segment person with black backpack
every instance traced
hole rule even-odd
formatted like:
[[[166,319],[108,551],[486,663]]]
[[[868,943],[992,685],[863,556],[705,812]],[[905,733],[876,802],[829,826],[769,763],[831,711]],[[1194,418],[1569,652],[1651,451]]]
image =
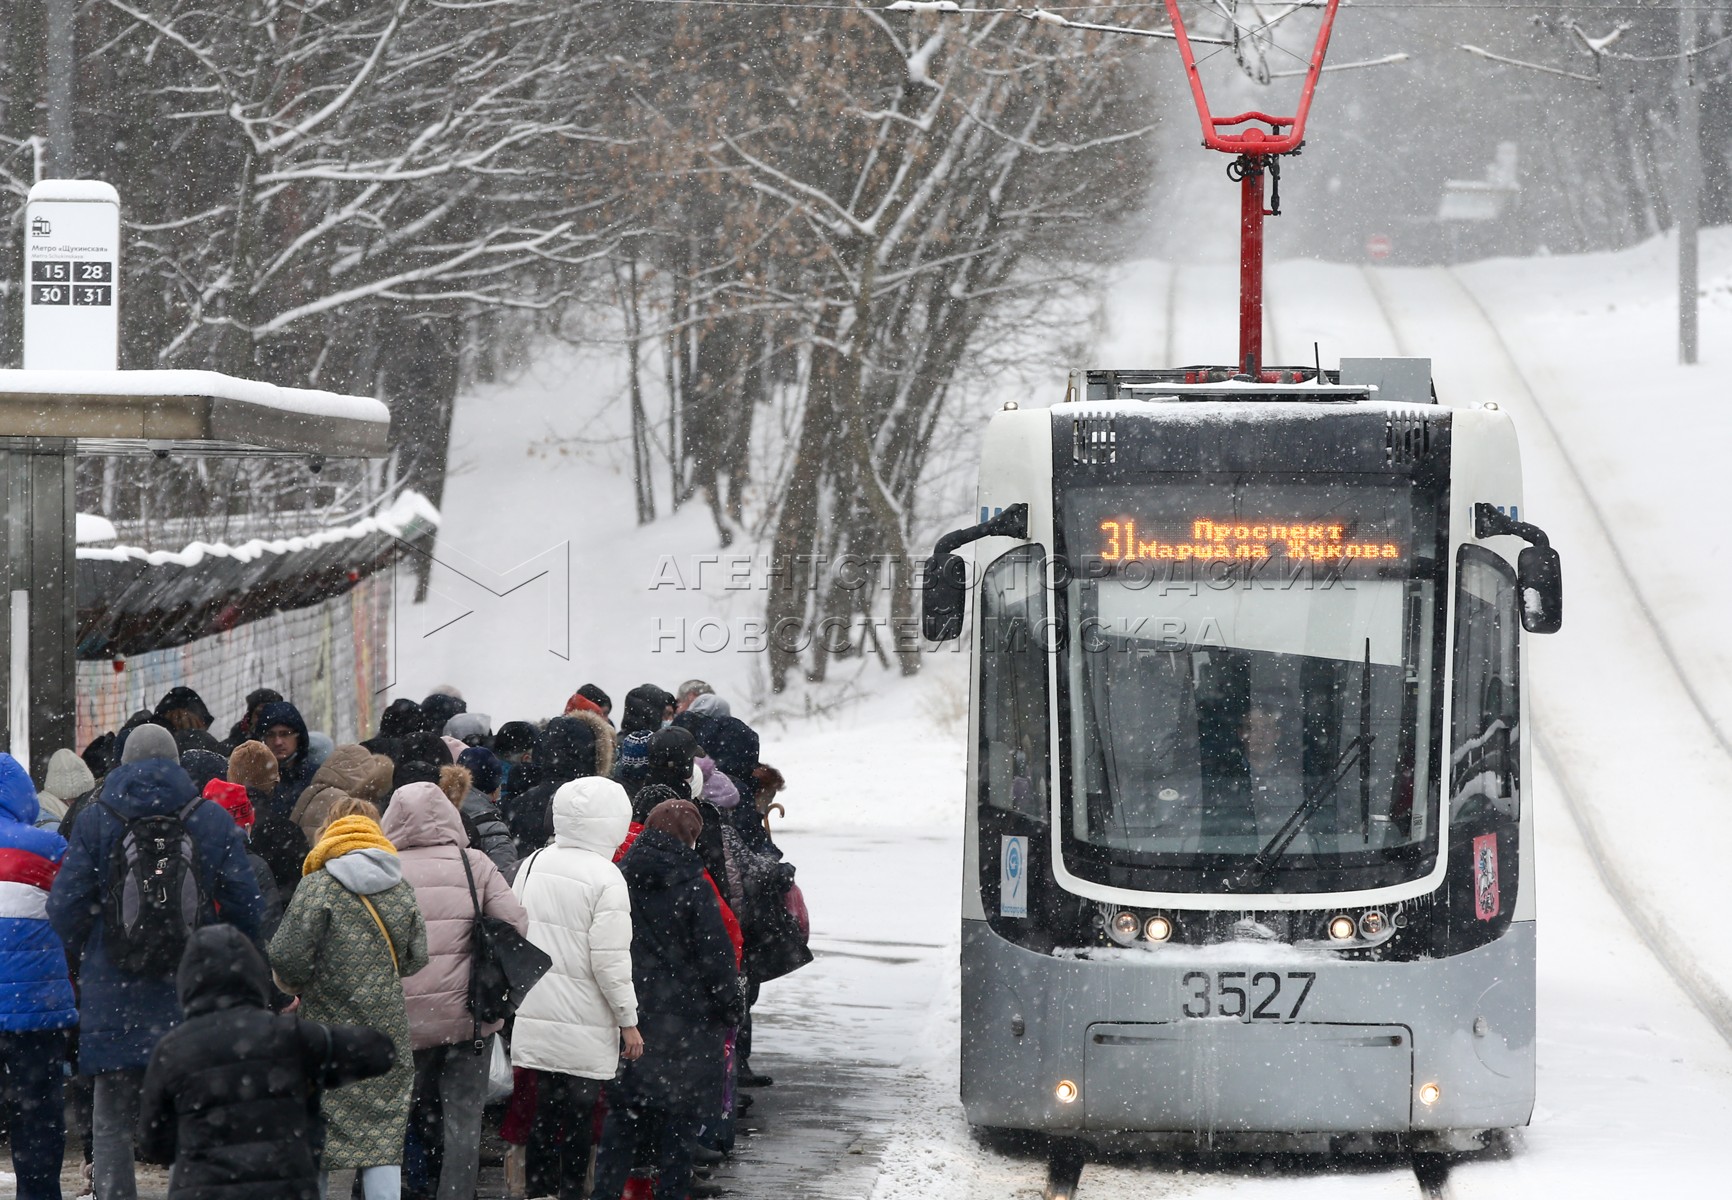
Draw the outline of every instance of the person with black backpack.
[[[156,1042],[182,1019],[174,978],[192,931],[221,920],[257,943],[263,905],[241,833],[224,810],[199,797],[179,759],[172,735],[158,725],[141,725],[128,737],[121,761],[72,828],[67,854],[46,904],[50,922],[80,966],[79,1073],[95,1077],[92,1159],[97,1200],[135,1200],[134,1146],[143,1076]]]

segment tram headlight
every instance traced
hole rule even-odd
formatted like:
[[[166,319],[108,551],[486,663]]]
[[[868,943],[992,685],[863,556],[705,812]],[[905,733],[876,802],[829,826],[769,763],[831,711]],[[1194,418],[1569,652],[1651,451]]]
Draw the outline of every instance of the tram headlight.
[[[1424,1083],[1419,1089],[1418,1096],[1422,1104],[1428,1107],[1433,1106],[1438,1102],[1441,1096],[1441,1090],[1438,1084],[1434,1082]]]
[[[1368,910],[1359,917],[1358,929],[1360,936],[1368,940],[1380,936],[1387,927],[1387,920],[1382,912],[1374,910]]]
[[[1167,917],[1160,915],[1155,915],[1148,918],[1143,927],[1143,936],[1150,942],[1161,943],[1167,941],[1171,937],[1173,930],[1172,922]]]
[[[1357,925],[1351,917],[1344,914],[1332,918],[1328,926],[1328,932],[1331,939],[1338,941],[1346,941],[1354,938],[1357,931]]]
[[[1142,923],[1136,913],[1128,911],[1120,911],[1113,916],[1109,928],[1115,940],[1128,944],[1136,939],[1141,929]]]
[[[1071,1104],[1077,1100],[1079,1093],[1078,1086],[1071,1080],[1062,1080],[1057,1083],[1054,1090],[1055,1099],[1062,1104]]]

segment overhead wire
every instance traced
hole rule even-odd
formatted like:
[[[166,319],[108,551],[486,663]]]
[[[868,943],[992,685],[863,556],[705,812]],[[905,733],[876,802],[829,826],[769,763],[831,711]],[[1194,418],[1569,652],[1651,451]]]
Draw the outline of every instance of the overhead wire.
[[[1653,14],[1687,12],[1724,12],[1726,5],[1710,3],[1662,5],[1642,4],[1541,3],[1523,4],[1486,2],[1479,0],[1344,0],[1342,7],[1349,10],[1393,10],[1464,11],[1487,10],[1514,12],[1578,13],[1599,14],[1626,12]],[[889,10],[888,4],[844,3],[833,0],[627,0],[627,3],[716,7],[856,11],[867,9],[882,12]],[[1089,12],[1156,9],[1165,10],[1164,0],[1128,0],[1124,2],[1040,6],[1047,12]],[[1011,8],[960,8],[950,11],[959,15],[978,14],[1016,14],[1027,10]]]

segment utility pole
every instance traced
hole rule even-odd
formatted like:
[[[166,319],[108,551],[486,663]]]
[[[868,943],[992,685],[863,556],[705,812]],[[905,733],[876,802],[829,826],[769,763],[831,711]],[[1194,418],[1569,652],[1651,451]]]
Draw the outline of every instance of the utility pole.
[[[75,22],[75,0],[44,0],[45,31],[46,135],[48,147],[46,174],[50,177],[70,178],[76,175],[73,108],[76,67]]]
[[[1698,24],[1692,7],[1681,5],[1678,12],[1679,25],[1676,88],[1678,113],[1677,192],[1675,204],[1679,245],[1678,278],[1680,362],[1687,365],[1697,364],[1699,351],[1698,290],[1698,238],[1702,181],[1699,91],[1695,77],[1697,56],[1691,52],[1697,40]]]

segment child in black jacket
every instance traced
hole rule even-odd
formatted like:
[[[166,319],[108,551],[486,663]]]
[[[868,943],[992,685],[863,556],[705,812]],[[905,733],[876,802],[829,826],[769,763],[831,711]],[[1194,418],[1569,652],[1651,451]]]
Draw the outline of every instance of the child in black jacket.
[[[178,970],[177,986],[186,1021],[163,1037],[155,1048],[144,1080],[139,1138],[141,1150],[149,1161],[173,1164],[169,1190],[170,1200],[318,1200],[322,1138],[318,1099],[323,1089],[387,1073],[396,1056],[390,1037],[371,1029],[326,1025],[270,1012],[271,984],[265,961],[253,943],[231,925],[198,928],[190,939]]]

